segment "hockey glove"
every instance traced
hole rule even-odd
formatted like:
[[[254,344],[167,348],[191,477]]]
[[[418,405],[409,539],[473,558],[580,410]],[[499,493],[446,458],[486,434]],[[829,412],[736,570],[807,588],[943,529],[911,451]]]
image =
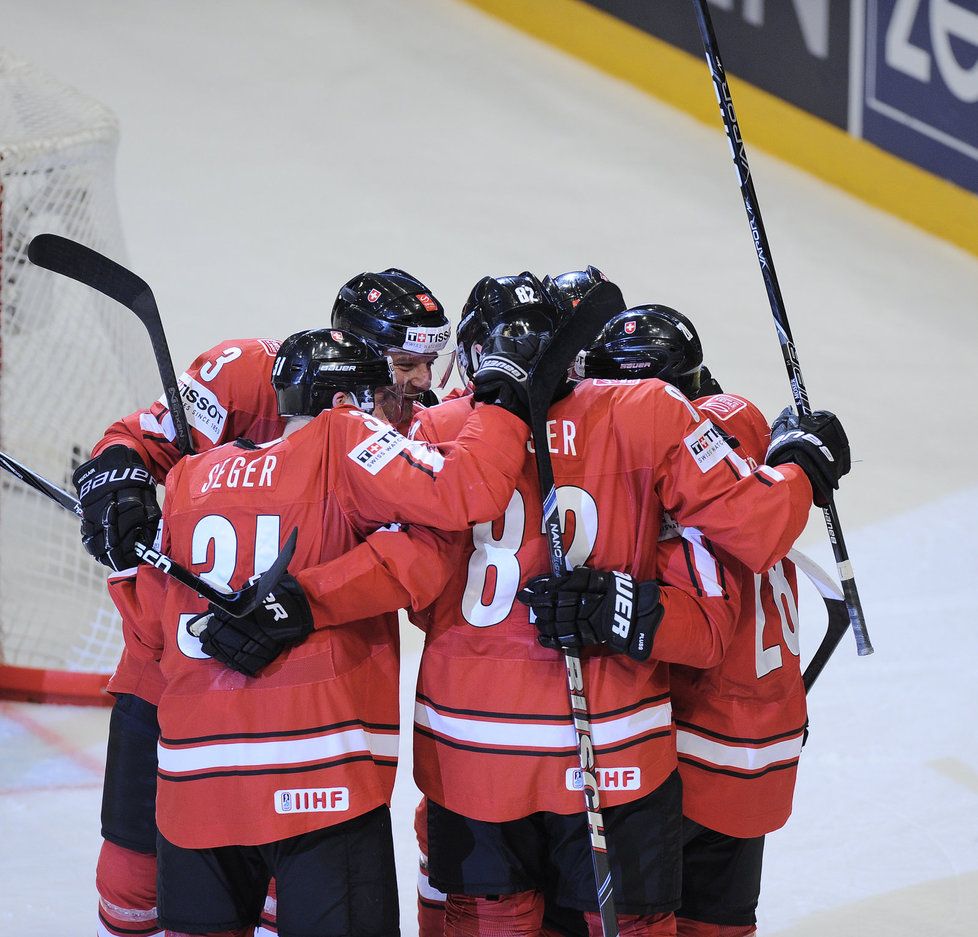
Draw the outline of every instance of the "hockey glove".
[[[792,463],[799,465],[812,483],[814,504],[823,508],[830,503],[833,493],[838,487],[839,479],[848,473],[851,467],[849,443],[845,432],[836,416],[828,411],[816,411],[809,415],[800,416],[788,406],[774,421],[771,428],[772,437],[765,462],[771,466]]]
[[[313,630],[313,617],[301,585],[287,572],[260,605],[247,616],[236,618],[210,604],[207,613],[188,622],[188,631],[199,638],[204,652],[227,667],[251,677],[255,676],[287,649],[301,643]]]
[[[85,549],[101,563],[117,571],[135,566],[138,561],[135,551],[136,542],[152,545],[161,515],[156,495],[155,481],[137,452],[123,445],[113,445],[77,468],[72,477],[82,510],[81,534]]]
[[[503,407],[529,423],[528,375],[531,368],[546,345],[542,336],[533,333],[517,337],[494,335],[487,344],[473,379],[475,401],[493,404]]]
[[[580,566],[564,576],[555,577],[548,575],[530,578],[516,596],[533,611],[540,645],[551,649],[576,648],[605,643],[614,651],[624,653],[633,659],[643,661],[650,656],[653,640],[664,611],[660,602],[658,582],[649,581],[636,584],[629,574],[621,572],[605,572]]]

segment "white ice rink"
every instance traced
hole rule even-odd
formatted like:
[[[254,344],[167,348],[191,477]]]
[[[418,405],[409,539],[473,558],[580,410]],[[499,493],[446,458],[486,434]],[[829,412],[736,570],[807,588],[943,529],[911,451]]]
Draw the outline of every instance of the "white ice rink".
[[[706,127],[454,0],[126,0],[2,0],[0,44],[107,103],[120,117],[119,195],[131,266],[154,286],[178,368],[220,338],[287,333],[325,321],[337,286],[356,272],[395,265],[416,273],[457,313],[477,278],[531,269],[543,275],[595,263],[621,285],[629,302],[669,302],[697,321],[711,368],[726,388],[751,396],[771,416],[791,399],[720,122]],[[810,697],[812,727],[790,825],[768,838],[760,932],[785,937],[970,937],[978,932],[978,714],[976,614],[978,496],[976,422],[969,404],[978,370],[978,260],[760,153],[742,116],[757,190],[811,399],[843,415],[856,461],[837,498],[877,654],[858,660],[848,637]],[[0,704],[0,932],[17,937],[94,934],[99,791],[107,711]],[[415,933],[410,746],[404,751],[396,804],[404,934]],[[815,516],[802,545],[826,566],[832,565],[820,518]],[[818,642],[823,615],[812,602],[803,607],[806,656]],[[407,633],[403,699],[409,699],[419,640]],[[76,393],[45,383],[38,392]]]

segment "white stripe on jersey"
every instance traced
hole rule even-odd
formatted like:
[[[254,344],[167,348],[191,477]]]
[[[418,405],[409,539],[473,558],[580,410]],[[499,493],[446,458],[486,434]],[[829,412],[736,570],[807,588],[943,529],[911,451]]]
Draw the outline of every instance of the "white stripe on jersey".
[[[799,757],[802,749],[803,734],[799,733],[796,737],[777,741],[756,747],[729,744],[701,736],[677,727],[676,740],[678,753],[689,755],[716,766],[734,768],[748,771],[761,769],[776,763],[790,760]]]
[[[368,752],[375,756],[396,759],[398,751],[398,734],[374,733],[359,728],[300,739],[277,740],[271,741],[255,740],[171,748],[160,742],[158,746],[159,769],[170,774],[225,768],[294,764],[319,761],[346,754]]]
[[[577,737],[572,724],[535,723],[521,720],[517,722],[496,722],[481,718],[463,718],[443,714],[419,701],[415,703],[415,724],[455,740],[490,746],[549,749],[577,749]],[[602,721],[592,721],[592,738],[596,747],[606,746],[635,737],[656,729],[669,728],[672,716],[670,702],[661,702],[636,711],[619,718]]]

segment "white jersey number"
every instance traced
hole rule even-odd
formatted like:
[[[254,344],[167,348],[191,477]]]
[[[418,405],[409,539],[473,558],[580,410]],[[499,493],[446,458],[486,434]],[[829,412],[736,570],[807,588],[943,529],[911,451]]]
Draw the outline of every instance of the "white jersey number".
[[[230,584],[237,564],[238,541],[237,534],[230,520],[220,515],[207,515],[197,522],[192,535],[191,561],[195,566],[206,562],[211,544],[213,544],[213,560],[210,570],[199,575],[219,591],[232,591]],[[254,575],[259,575],[271,566],[279,552],[280,517],[276,515],[258,515],[256,519],[256,534],[254,554]],[[186,624],[195,615],[191,614],[180,614],[177,626],[177,645],[185,656],[198,659],[206,658],[198,639],[187,631]]]
[[[478,524],[473,529],[473,551],[468,564],[468,577],[462,599],[462,614],[467,622],[476,627],[489,627],[500,623],[509,615],[517,592],[525,578],[516,555],[523,545],[526,520],[525,502],[519,491],[515,491],[502,518],[502,527],[497,538],[493,533],[493,522]],[[565,552],[569,569],[584,564],[592,552],[598,533],[597,506],[592,496],[584,489],[574,486],[562,486],[556,490],[562,527],[566,532],[570,514],[574,517],[573,537]]]
[[[754,574],[755,630],[756,674],[759,679],[783,665],[781,641],[765,648],[764,643],[764,630],[766,614],[762,590],[770,589],[775,607],[780,617],[781,635],[784,645],[791,654],[797,657],[800,653],[798,626],[799,617],[795,595],[784,573],[782,562],[778,563],[762,575]]]

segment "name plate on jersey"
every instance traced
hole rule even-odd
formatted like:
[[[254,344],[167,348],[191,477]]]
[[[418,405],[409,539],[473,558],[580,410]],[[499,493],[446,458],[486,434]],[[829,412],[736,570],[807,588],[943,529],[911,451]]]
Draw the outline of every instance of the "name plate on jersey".
[[[629,791],[641,789],[641,767],[633,767],[613,767],[597,768],[594,773],[599,791]],[[566,769],[565,783],[568,790],[583,790],[583,773],[579,767]]]
[[[345,787],[331,788],[277,790],[274,794],[275,813],[343,812],[349,809],[349,790]]]

